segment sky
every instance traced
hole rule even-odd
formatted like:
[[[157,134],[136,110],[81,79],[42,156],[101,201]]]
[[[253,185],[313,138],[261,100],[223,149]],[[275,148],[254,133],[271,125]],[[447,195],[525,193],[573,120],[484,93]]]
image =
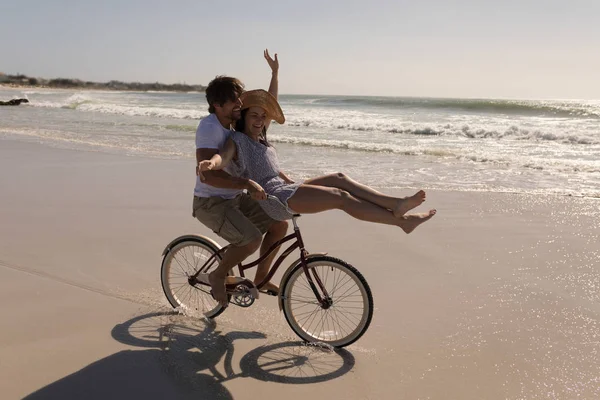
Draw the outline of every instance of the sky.
[[[265,48],[278,55],[280,63],[280,94],[317,94],[489,98],[570,99],[600,99],[600,0],[510,0],[500,1],[478,0],[389,0],[345,0],[205,1],[105,0],[101,1],[41,0],[15,1],[0,0],[0,71],[10,74],[20,73],[41,78],[73,78],[102,82],[113,80],[147,82],[206,84],[217,75],[225,74],[239,77],[249,89],[269,86],[270,71],[262,55]]]

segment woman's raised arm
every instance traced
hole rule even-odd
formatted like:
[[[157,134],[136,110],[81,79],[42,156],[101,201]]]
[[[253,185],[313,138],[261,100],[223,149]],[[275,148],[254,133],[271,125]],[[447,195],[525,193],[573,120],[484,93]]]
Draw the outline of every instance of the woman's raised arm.
[[[270,55],[267,48],[264,52],[264,56],[271,69],[272,74],[268,92],[276,98],[274,99],[278,99],[278,77],[279,63],[277,53],[274,54],[274,60]],[[267,119],[264,125],[266,130],[270,126],[271,120]]]

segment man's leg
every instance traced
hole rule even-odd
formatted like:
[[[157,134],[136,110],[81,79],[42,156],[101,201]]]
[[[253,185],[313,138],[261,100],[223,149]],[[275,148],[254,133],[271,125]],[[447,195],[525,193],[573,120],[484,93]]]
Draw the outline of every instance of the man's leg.
[[[271,246],[286,235],[289,225],[287,221],[277,221],[268,216],[257,201],[252,199],[249,195],[240,196],[240,209],[245,216],[254,224],[259,231],[266,234],[263,240],[260,253],[261,256],[267,252]],[[267,275],[273,261],[279,249],[277,248],[264,260],[258,266],[254,281],[255,285],[261,283]],[[277,286],[268,282],[260,289],[278,292]]]
[[[289,225],[287,221],[277,221],[272,224],[264,237],[260,250],[260,256],[263,256],[271,247],[275,243],[285,237]],[[280,247],[278,247],[258,265],[254,281],[257,286],[259,284],[264,280],[268,273],[271,265]],[[269,290],[278,292],[278,286],[268,281],[263,288],[263,290]]]
[[[194,216],[201,222],[226,241],[232,246],[226,251],[217,269],[209,274],[209,281],[213,292],[213,296],[223,307],[227,307],[227,299],[225,285],[226,276],[232,268],[257,250],[260,245],[263,231],[259,230],[255,225],[240,209],[241,194],[234,199],[226,199],[215,197],[198,199],[194,199]]]
[[[215,300],[219,302],[223,307],[227,307],[227,298],[225,284],[226,278],[230,270],[256,251],[260,245],[260,238],[254,240],[247,244],[242,246],[231,246],[225,253],[218,267],[214,271],[209,274],[209,280]]]

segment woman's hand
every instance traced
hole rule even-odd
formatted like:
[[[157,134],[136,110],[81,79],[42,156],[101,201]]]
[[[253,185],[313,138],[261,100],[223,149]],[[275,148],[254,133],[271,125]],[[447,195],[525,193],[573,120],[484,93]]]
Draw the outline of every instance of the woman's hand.
[[[269,54],[268,50],[267,48],[264,52],[264,56],[273,74],[277,74],[278,73],[279,65],[277,54],[276,52],[273,60]]]
[[[286,177],[287,178],[283,180],[288,184],[293,184],[296,182],[291,179]]]
[[[256,200],[266,200],[266,194],[264,190],[259,184],[252,180],[248,180],[246,187],[251,197]]]
[[[204,160],[200,162],[196,168],[196,172],[197,176],[199,176],[201,181],[205,181],[205,177],[202,173],[203,171],[212,170],[215,166],[215,162],[212,160]]]
[[[291,179],[282,171],[279,172],[279,177],[282,178],[285,183],[289,184],[293,184],[296,182]]]

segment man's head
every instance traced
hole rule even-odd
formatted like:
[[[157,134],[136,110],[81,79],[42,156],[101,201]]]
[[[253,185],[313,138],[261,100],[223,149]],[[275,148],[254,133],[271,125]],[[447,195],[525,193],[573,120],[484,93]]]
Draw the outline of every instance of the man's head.
[[[237,120],[241,117],[241,108],[242,104],[240,97],[244,90],[244,84],[236,78],[224,76],[218,76],[211,81],[205,91],[207,101],[209,105],[208,113],[216,113],[218,117],[229,119],[233,122]]]

